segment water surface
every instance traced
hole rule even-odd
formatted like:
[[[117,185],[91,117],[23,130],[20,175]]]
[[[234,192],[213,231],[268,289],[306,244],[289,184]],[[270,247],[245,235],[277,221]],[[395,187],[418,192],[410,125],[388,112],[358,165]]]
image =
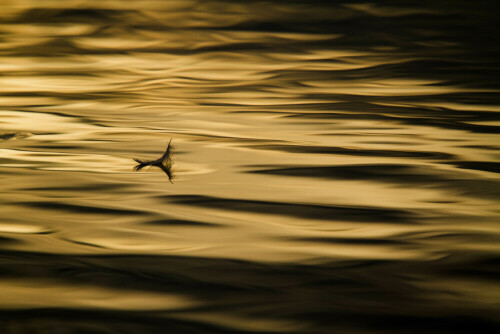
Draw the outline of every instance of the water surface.
[[[370,3],[355,1],[127,1],[6,1],[0,10],[0,328],[5,333],[473,333],[498,333],[500,290],[497,283],[500,246],[499,221],[499,42],[493,1],[377,1]],[[173,185],[158,168],[133,173],[134,158],[157,159],[172,137],[175,148]]]

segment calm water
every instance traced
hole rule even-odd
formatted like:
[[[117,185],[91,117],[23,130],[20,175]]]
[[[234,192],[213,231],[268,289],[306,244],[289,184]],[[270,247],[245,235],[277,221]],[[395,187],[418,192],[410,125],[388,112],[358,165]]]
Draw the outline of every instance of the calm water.
[[[499,333],[500,289],[498,284],[500,243],[499,214],[500,42],[493,1],[337,1],[151,1],[34,1],[3,0],[0,12],[0,333],[353,333]],[[158,167],[133,173],[134,159],[157,159],[172,137],[175,148],[173,185]]]

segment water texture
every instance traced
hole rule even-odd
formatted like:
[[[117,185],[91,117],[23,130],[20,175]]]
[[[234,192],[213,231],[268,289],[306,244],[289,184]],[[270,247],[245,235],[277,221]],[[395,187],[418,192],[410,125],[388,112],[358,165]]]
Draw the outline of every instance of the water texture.
[[[185,333],[499,333],[500,327],[499,253],[500,145],[500,44],[495,1],[255,1],[2,0],[0,8],[0,333],[96,333],[100,334]],[[157,166],[134,172],[135,158],[144,161],[160,158],[172,137],[172,182]]]

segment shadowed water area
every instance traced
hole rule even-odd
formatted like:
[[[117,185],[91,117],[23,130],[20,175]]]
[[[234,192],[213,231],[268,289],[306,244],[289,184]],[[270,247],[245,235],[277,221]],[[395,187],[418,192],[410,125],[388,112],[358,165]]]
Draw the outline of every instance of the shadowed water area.
[[[3,0],[0,9],[0,333],[125,334],[162,333],[355,333],[498,333],[500,312],[499,263],[500,135],[500,46],[495,1],[233,1],[115,1]],[[172,168],[173,184],[158,166],[133,168],[142,161],[154,161],[163,155],[172,137],[173,154],[162,168]]]

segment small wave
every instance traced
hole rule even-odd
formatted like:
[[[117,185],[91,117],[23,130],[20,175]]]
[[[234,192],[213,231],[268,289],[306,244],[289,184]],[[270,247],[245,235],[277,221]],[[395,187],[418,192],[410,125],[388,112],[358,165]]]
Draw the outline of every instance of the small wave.
[[[368,222],[387,222],[412,223],[415,218],[413,213],[409,211],[394,209],[360,206],[322,205],[291,203],[251,200],[220,198],[207,196],[193,195],[169,195],[164,198],[170,202],[178,204],[227,210],[281,215],[323,220],[338,220]]]

